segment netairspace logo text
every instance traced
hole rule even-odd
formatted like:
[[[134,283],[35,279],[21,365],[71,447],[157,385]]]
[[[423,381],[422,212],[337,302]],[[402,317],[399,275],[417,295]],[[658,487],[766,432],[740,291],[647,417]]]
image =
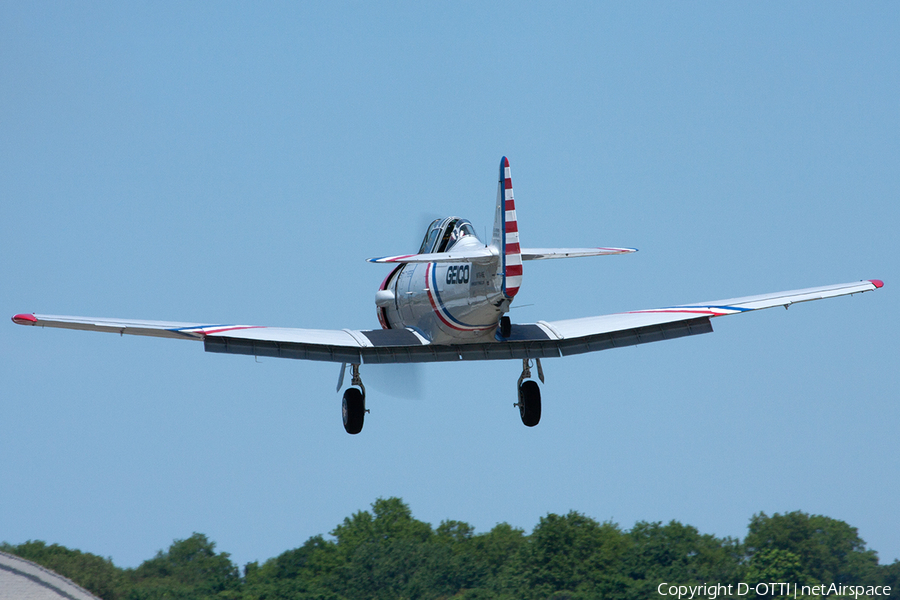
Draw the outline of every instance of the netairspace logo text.
[[[773,582],[752,584],[742,583],[726,585],[721,584],[683,585],[671,585],[667,582],[663,582],[658,586],[657,591],[660,596],[670,596],[679,600],[691,600],[695,598],[704,598],[710,600],[725,596],[732,597],[746,596],[752,591],[758,596],[780,596],[794,598],[801,596],[828,596],[851,597],[855,600],[862,596],[876,597],[881,596],[890,596],[891,586],[873,586],[825,584],[811,586],[807,585],[799,585],[795,583]]]

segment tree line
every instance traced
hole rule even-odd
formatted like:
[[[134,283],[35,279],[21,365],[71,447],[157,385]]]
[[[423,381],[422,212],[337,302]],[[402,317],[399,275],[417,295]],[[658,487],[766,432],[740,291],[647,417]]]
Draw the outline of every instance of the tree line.
[[[180,540],[136,568],[120,569],[110,559],[40,541],[29,541],[19,545],[0,544],[0,550],[36,562],[76,582],[104,600],[296,600],[403,599],[512,600],[661,599],[657,587],[664,582],[675,585],[736,584],[743,582],[789,582],[801,585],[890,585],[892,596],[900,592],[900,562],[880,566],[876,553],[866,547],[855,528],[842,521],[798,511],[768,516],[762,512],[752,517],[744,541],[699,533],[696,528],[676,522],[638,522],[629,530],[576,513],[545,515],[529,534],[504,522],[481,534],[466,522],[447,520],[434,527],[413,517],[408,505],[396,497],[376,500],[369,509],[355,513],[332,530],[329,539],[321,535],[262,563],[250,562],[241,570],[226,552],[216,552],[215,543],[199,532]],[[752,590],[740,598],[759,599]]]

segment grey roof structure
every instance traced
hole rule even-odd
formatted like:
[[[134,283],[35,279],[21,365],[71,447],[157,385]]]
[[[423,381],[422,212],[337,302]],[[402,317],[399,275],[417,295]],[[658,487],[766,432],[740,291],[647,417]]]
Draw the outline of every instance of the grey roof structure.
[[[102,600],[69,580],[41,566],[11,554],[0,552],[0,600]]]

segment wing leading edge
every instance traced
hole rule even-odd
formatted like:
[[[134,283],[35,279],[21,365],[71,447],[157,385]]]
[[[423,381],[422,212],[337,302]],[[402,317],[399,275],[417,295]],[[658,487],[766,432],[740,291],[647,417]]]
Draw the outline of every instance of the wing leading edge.
[[[488,247],[458,251],[451,251],[439,253],[390,256],[366,259],[372,263],[452,263],[467,262],[484,263],[499,257],[499,252]],[[523,260],[537,260],[612,255],[638,252],[633,248],[599,247],[597,248],[522,248],[520,252]]]
[[[19,314],[12,318],[16,324],[203,341],[206,352],[250,355],[346,363],[399,363],[556,357],[634,345],[712,332],[711,318],[815,300],[872,291],[884,285],[879,279],[707,302],[560,321],[540,321],[533,324],[513,325],[510,336],[490,343],[443,345],[433,344],[414,330],[325,330],[282,328],[249,325],[207,324],[28,314]]]

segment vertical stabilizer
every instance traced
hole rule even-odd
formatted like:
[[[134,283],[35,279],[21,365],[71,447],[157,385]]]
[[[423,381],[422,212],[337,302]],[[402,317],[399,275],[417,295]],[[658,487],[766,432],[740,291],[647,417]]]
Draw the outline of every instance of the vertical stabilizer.
[[[521,284],[523,272],[516,213],[509,163],[507,158],[503,157],[500,164],[497,200],[492,245],[497,248],[501,258],[500,267],[503,280],[502,291],[507,298],[512,299],[517,293]]]

